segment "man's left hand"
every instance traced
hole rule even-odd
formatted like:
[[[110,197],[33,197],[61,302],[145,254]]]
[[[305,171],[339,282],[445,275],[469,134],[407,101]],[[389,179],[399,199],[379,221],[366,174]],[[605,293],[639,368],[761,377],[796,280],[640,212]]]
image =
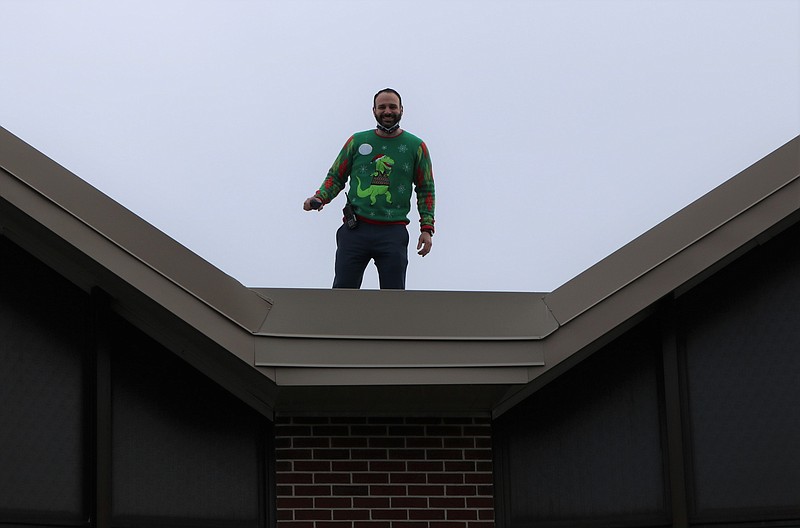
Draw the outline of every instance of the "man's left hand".
[[[426,232],[422,232],[419,237],[417,248],[419,255],[423,257],[431,251],[432,247],[432,237],[430,233]]]

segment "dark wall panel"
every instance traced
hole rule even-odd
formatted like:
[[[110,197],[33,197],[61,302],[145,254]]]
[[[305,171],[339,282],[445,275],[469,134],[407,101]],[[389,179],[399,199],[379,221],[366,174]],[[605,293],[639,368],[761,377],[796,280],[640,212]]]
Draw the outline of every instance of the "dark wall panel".
[[[113,406],[112,467],[113,517],[115,524],[138,526],[190,524],[194,526],[258,526],[261,488],[259,479],[264,470],[265,419],[131,326],[120,322],[116,332],[120,345],[112,357]]]
[[[45,521],[75,523],[87,519],[84,497],[84,468],[85,436],[84,377],[88,307],[88,296],[3,237],[0,237],[0,381],[0,521]]]
[[[800,516],[800,457],[797,453],[800,442],[800,254],[800,230],[795,228],[752,252],[681,300],[680,308],[685,344],[686,370],[695,517],[704,520],[765,519]]]
[[[505,526],[600,524],[644,524],[665,522],[665,481],[662,456],[662,439],[659,405],[659,340],[648,324],[609,346],[496,421],[495,445],[499,455],[498,474],[503,497],[498,497]]]

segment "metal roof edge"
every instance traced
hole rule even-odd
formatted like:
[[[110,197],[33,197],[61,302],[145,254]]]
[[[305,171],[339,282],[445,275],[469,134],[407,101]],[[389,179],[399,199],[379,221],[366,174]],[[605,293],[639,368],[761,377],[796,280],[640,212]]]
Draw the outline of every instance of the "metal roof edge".
[[[562,326],[561,330],[543,342],[546,366],[530,370],[531,381],[523,386],[511,387],[506,395],[497,402],[493,410],[493,417],[501,415],[644,318],[666,296],[685,293],[685,289],[784,229],[800,221],[800,135],[572,280],[542,299]],[[638,255],[645,257],[646,263],[638,268],[630,264]],[[586,284],[603,287],[585,288]],[[646,254],[647,249],[653,250],[654,254]]]
[[[139,265],[145,267],[241,328],[253,332],[262,325],[271,307],[270,303],[145,221],[0,126],[0,144],[3,148],[0,157],[0,169],[15,181],[43,200],[47,204],[58,209],[94,233],[96,237],[113,246]],[[37,221],[37,205],[22,211]]]
[[[709,240],[712,235],[766,202],[772,197],[792,187],[800,177],[800,135],[793,139],[624,246],[544,297],[543,300],[561,327],[623,290],[632,286],[646,275],[671,262],[682,253]],[[800,209],[800,196],[796,206]]]

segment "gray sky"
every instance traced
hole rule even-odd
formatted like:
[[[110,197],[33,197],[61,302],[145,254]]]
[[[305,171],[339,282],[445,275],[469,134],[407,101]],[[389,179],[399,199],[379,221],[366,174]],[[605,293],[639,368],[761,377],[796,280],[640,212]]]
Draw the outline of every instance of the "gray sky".
[[[800,0],[215,0],[0,0],[0,124],[247,286],[328,288],[333,278],[334,233],[341,220],[342,195],[322,212],[302,212],[302,201],[316,190],[348,135],[372,127],[372,94],[389,85],[404,95],[403,127],[426,140],[431,153],[437,188],[437,230],[432,253],[423,259],[411,252],[407,287],[420,290],[551,291],[800,133]],[[373,265],[367,269],[364,288],[378,287]],[[412,209],[412,234],[419,220]]]

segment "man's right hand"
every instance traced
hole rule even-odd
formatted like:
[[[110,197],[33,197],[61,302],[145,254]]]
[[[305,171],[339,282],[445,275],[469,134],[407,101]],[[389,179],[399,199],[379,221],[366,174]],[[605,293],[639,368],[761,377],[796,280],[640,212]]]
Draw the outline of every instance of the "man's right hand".
[[[319,211],[323,209],[324,205],[320,199],[315,196],[313,196],[306,199],[303,205],[303,209],[306,211],[310,211],[314,209]],[[317,207],[311,206],[319,204]],[[312,202],[316,202],[313,205]]]

